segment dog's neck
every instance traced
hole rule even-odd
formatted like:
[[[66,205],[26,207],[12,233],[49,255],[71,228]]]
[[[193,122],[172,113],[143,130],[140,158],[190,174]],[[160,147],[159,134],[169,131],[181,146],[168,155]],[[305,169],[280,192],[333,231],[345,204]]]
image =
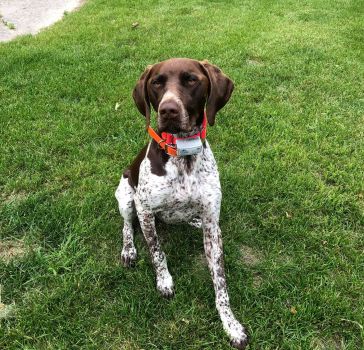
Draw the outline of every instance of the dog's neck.
[[[198,170],[201,163],[202,157],[202,155],[204,151],[204,149],[203,148],[202,152],[194,155],[190,155],[181,157],[171,157],[170,160],[171,164],[172,164],[177,167],[178,171],[178,173],[182,176],[189,175],[194,172]]]
[[[198,171],[203,162],[204,154],[208,145],[206,139],[203,144],[203,148],[201,152],[197,154],[180,157],[174,157],[167,154],[164,150],[160,148],[155,140],[152,140],[148,148],[147,156],[150,160],[152,164],[152,172],[158,175],[162,175],[165,174],[166,168],[167,163],[176,169],[178,174],[185,176]]]

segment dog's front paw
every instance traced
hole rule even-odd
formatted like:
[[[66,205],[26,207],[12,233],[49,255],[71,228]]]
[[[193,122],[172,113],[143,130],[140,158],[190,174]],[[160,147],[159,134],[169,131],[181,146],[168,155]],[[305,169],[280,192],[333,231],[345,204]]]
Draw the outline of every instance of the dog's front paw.
[[[172,277],[168,271],[157,276],[157,288],[163,297],[167,298],[171,298],[174,294],[174,288],[173,281]]]
[[[248,337],[245,333],[244,336],[245,337],[231,339],[230,343],[232,347],[233,347],[240,350],[244,350],[248,344]]]
[[[235,348],[240,350],[245,349],[249,342],[248,335],[244,327],[236,320],[235,320],[230,324],[230,328],[229,331],[231,342],[230,340],[230,345]]]
[[[136,261],[137,257],[137,252],[135,248],[136,247],[123,247],[121,254],[121,260],[122,264],[126,267],[130,267],[134,265]]]

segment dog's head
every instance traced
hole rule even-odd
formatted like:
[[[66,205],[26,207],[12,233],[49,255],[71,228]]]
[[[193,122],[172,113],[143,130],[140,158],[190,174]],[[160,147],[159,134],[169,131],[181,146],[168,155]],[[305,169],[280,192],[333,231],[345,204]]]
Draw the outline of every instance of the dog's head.
[[[148,126],[150,119],[151,105],[157,113],[158,130],[161,132],[176,133],[187,133],[201,125],[205,107],[208,121],[210,125],[214,125],[216,113],[228,102],[234,87],[233,83],[227,76],[223,74],[219,68],[206,61],[201,61],[183,58],[174,58],[153,65],[148,67],[141,76],[136,85],[133,92],[133,97],[138,109],[146,118]]]

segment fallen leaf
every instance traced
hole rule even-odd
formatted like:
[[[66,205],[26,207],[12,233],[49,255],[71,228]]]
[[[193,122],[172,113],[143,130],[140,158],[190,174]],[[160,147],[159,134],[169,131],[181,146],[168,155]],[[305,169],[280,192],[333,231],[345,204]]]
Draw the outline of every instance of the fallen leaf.
[[[135,28],[139,26],[139,23],[138,22],[134,22],[133,24],[132,22],[132,28]]]
[[[293,305],[290,309],[291,314],[295,315],[296,313],[297,315],[297,311],[295,307]]]

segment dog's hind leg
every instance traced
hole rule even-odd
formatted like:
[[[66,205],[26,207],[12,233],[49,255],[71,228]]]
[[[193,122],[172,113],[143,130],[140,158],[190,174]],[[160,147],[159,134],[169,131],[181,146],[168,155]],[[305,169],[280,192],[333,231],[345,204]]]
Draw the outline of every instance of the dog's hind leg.
[[[190,221],[188,223],[189,225],[198,229],[201,229],[202,225],[202,221],[201,218],[195,217],[197,218],[194,218]]]
[[[134,195],[135,191],[129,183],[128,178],[123,176],[115,193],[115,196],[118,202],[119,209],[120,213],[124,220],[124,225],[122,230],[123,242],[123,246],[121,254],[121,261],[124,266],[129,267],[133,265],[136,261],[137,255],[136,249],[134,245],[134,236],[133,221],[136,217],[136,213],[134,201]]]

